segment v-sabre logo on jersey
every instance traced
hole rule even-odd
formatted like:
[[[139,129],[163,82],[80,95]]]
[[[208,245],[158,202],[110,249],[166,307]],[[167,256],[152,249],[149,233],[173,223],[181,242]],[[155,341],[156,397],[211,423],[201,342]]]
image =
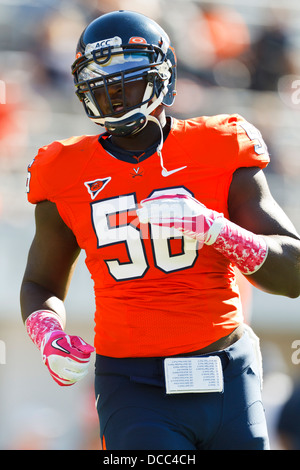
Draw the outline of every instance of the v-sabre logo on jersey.
[[[107,177],[105,178],[99,178],[92,181],[85,182],[84,184],[86,187],[92,199],[95,199],[99,193],[99,192],[103,190],[104,188],[108,183],[111,179],[111,177]]]

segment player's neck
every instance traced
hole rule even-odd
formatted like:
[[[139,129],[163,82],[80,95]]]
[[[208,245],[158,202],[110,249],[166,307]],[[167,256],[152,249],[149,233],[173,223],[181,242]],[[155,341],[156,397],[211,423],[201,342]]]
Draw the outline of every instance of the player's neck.
[[[132,136],[120,137],[112,136],[111,140],[113,144],[125,150],[138,151],[144,151],[151,146],[156,142],[160,140],[161,136],[161,132],[157,124],[152,121],[148,121],[147,125],[141,131],[136,134]],[[166,128],[167,121],[166,120],[165,112],[163,111],[155,116],[158,120],[162,129]]]

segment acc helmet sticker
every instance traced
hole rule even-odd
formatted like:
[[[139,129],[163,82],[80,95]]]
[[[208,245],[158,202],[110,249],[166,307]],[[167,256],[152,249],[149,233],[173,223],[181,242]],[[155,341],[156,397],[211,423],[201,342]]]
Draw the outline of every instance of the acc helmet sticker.
[[[97,50],[103,47],[107,47],[112,46],[116,47],[121,46],[122,42],[121,38],[117,36],[114,36],[116,37],[106,39],[92,43],[87,44],[85,50],[85,56],[87,57],[91,56],[93,51]]]

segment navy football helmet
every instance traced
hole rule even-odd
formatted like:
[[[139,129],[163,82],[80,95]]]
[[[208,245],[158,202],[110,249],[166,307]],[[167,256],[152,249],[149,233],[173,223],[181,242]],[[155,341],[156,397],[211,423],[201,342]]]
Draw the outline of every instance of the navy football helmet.
[[[83,104],[87,116],[96,123],[104,126],[109,133],[118,136],[131,135],[140,131],[147,123],[149,114],[161,104],[171,106],[175,100],[176,72],[176,57],[168,35],[156,22],[141,14],[133,12],[120,10],[102,15],[90,23],[83,32],[77,45],[76,58],[72,67],[77,96]],[[126,83],[138,80],[145,80],[145,91],[141,102],[133,106],[127,106],[126,101]],[[122,91],[118,103],[112,102],[109,93],[109,85],[118,85]],[[108,105],[105,110],[101,109],[95,95],[100,88],[104,92]]]

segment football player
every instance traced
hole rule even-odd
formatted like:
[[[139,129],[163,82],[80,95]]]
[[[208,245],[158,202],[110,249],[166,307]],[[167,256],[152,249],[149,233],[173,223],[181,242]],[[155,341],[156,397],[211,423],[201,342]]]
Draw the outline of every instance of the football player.
[[[61,386],[71,386],[86,375],[94,348],[96,352],[95,391],[103,449],[185,450],[208,449],[268,449],[269,445],[264,411],[261,399],[261,370],[258,338],[244,323],[235,269],[239,269],[252,284],[269,293],[295,298],[300,294],[300,238],[291,222],[271,196],[263,170],[269,163],[268,151],[259,131],[238,114],[197,117],[185,120],[172,118],[167,112],[176,96],[176,56],[168,35],[156,22],[136,12],[116,11],[101,16],[90,23],[80,37],[72,70],[77,95],[88,117],[102,128],[101,133],[73,137],[48,144],[40,150],[28,169],[27,191],[29,201],[36,205],[36,232],[30,250],[21,290],[22,314],[29,336],[40,350],[45,364],[54,380]],[[69,335],[65,326],[64,302],[80,250],[85,250],[86,264],[94,282],[96,305],[94,347],[88,344],[79,336]]]

